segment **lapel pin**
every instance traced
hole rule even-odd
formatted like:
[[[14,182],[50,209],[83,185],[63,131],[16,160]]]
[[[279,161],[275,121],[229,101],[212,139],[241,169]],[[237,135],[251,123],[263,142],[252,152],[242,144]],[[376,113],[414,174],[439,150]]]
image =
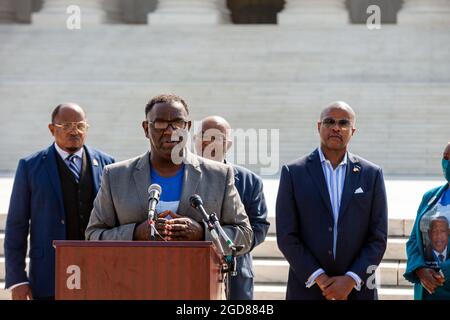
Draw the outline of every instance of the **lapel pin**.
[[[360,171],[359,167],[354,166],[356,167],[353,168],[353,172],[357,173],[358,172]]]
[[[97,160],[95,159],[93,159],[93,165],[95,166],[99,166],[99,164]]]

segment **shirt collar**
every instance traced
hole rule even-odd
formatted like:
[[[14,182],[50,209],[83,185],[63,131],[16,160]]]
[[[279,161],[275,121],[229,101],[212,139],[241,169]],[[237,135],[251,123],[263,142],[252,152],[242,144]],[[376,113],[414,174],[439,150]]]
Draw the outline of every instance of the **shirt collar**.
[[[445,247],[445,249],[441,253],[433,249],[433,253],[434,252],[436,256],[443,255],[444,257],[444,261],[446,260],[447,252],[447,247]]]
[[[321,147],[319,147],[318,150],[321,163],[328,162],[330,161],[326,159],[321,149]],[[337,166],[342,166],[347,165],[348,161],[348,152],[346,152],[344,157],[340,164]]]
[[[64,161],[70,155],[72,154],[70,153],[69,153],[58,146],[58,145],[55,141],[54,145],[57,152],[61,157]],[[81,149],[74,153],[80,159],[82,159],[84,150],[83,146]]]

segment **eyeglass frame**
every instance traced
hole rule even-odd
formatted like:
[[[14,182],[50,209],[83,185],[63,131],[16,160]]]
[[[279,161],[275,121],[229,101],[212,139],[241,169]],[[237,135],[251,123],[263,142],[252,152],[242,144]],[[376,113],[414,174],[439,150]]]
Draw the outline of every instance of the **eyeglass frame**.
[[[347,130],[353,127],[353,122],[349,119],[343,118],[345,119],[341,119],[327,118],[329,117],[322,119],[320,122],[323,126],[329,129],[332,128],[337,125],[341,130]],[[327,120],[331,120],[333,122],[331,123],[325,123],[323,122]],[[348,122],[345,125],[341,123],[344,121]]]
[[[78,122],[68,122],[60,124],[56,123],[52,123],[55,127],[60,128],[64,131],[69,132],[73,130],[75,126],[75,128],[79,131],[81,132],[85,132],[88,130],[89,126],[89,124],[85,121],[80,121]],[[85,126],[85,128],[83,129],[79,129],[78,126],[80,124],[84,124]],[[66,129],[63,127],[70,124],[72,126],[68,129]]]
[[[173,121],[161,120],[158,119],[154,121],[146,120],[146,121],[151,128],[155,130],[158,130],[163,131],[167,130],[169,126],[171,126],[173,130],[181,130],[186,129],[186,127],[189,122],[189,120],[180,119],[172,120]],[[156,122],[164,122],[167,124],[165,128],[156,128],[155,125]],[[183,127],[179,128],[175,126],[174,125],[175,122],[182,122],[184,123]]]

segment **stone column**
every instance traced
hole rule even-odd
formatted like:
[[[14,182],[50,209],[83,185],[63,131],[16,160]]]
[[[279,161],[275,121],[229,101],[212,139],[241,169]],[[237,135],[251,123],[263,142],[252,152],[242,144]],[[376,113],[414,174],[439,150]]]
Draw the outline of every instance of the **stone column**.
[[[156,10],[148,14],[148,25],[215,25],[226,23],[230,20],[229,16],[230,16],[225,4],[225,0],[159,0]]]
[[[16,0],[2,0],[4,1],[0,1],[0,23],[13,23],[15,20],[15,10],[14,1]]]
[[[450,26],[450,0],[404,0],[403,8],[398,13],[398,25],[419,26],[436,26],[443,25]]]
[[[70,17],[70,13],[67,13],[67,8],[72,5],[76,5],[80,7],[81,11],[81,26],[88,25],[99,25],[106,19],[106,15],[102,8],[102,0],[45,0],[42,9],[38,12],[32,14],[32,24],[39,25],[43,25],[66,26],[66,20]]]
[[[119,24],[123,22],[123,15],[121,3],[121,0],[102,0],[102,7],[105,13],[105,21],[103,22],[114,24]]]
[[[286,0],[285,7],[278,15],[278,24],[283,25],[289,25],[312,26],[316,27],[325,26],[343,26],[349,24],[349,15],[345,5],[345,0]]]

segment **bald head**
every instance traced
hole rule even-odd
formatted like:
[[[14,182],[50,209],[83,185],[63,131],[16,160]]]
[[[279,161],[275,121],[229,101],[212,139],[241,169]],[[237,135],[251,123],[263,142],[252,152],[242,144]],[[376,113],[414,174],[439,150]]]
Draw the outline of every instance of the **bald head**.
[[[323,109],[320,115],[320,121],[321,121],[325,118],[326,118],[329,113],[334,110],[340,110],[348,113],[349,116],[354,126],[356,119],[356,115],[354,111],[346,102],[342,101],[336,101],[334,102],[333,102]]]
[[[84,110],[77,104],[75,103],[69,102],[67,103],[63,103],[58,105],[53,111],[51,117],[51,123],[55,123],[56,118],[62,113],[66,113],[68,112],[72,113],[76,113],[84,120],[86,119],[86,115]]]
[[[214,129],[218,130],[223,134],[225,135],[228,140],[229,136],[229,133],[231,129],[231,127],[227,120],[222,117],[218,116],[209,116],[201,120],[201,131],[204,132],[210,129]]]
[[[201,120],[201,125],[195,139],[196,152],[206,158],[217,161],[222,162],[224,161],[226,153],[232,144],[230,137],[231,126],[223,117],[217,116],[209,116]]]
[[[444,159],[449,160],[450,160],[450,142],[448,142],[444,150],[443,157]]]

